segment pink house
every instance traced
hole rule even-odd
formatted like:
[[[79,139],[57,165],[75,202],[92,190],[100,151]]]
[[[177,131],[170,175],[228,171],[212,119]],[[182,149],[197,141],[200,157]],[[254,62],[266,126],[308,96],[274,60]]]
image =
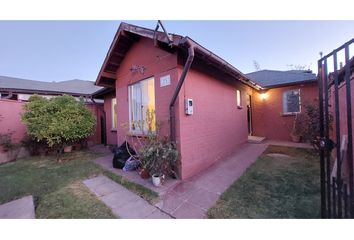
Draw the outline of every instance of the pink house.
[[[178,167],[180,178],[185,179],[192,176],[234,152],[248,139],[247,114],[247,108],[248,96],[260,88],[237,69],[190,38],[164,32],[160,32],[128,24],[122,23],[117,32],[105,59],[96,81],[97,85],[106,87],[107,94],[102,94],[105,109],[112,109],[111,113],[106,110],[107,130],[107,142],[121,144],[126,140],[133,141],[138,136],[142,135],[144,131],[134,126],[134,122],[146,119],[146,110],[155,110],[156,120],[161,126],[160,134],[169,137],[176,142],[180,155]],[[115,139],[111,138],[114,133]]]
[[[316,106],[318,105],[318,90],[317,75],[307,70],[290,70],[286,71],[268,70],[262,70],[260,71],[245,74],[251,79],[262,86],[262,90],[254,93],[252,97],[251,128],[250,135],[261,136],[271,140],[290,141],[295,119],[297,113],[302,113],[304,104],[312,104]],[[276,126],[276,132],[274,130]]]

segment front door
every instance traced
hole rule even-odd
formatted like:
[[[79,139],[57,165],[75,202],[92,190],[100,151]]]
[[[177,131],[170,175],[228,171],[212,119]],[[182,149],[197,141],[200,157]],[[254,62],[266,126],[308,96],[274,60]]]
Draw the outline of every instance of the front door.
[[[251,95],[246,95],[248,96],[247,99],[247,114],[248,130],[248,135],[252,135],[252,102]]]

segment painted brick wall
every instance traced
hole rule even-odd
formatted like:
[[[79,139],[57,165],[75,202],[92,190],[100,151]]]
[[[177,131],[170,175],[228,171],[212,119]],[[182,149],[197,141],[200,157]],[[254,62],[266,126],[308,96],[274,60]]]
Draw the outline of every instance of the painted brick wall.
[[[91,145],[100,144],[101,142],[101,125],[100,118],[102,114],[103,106],[104,105],[99,105],[99,106],[95,104],[87,104],[86,106],[93,115],[96,120],[96,126],[94,134],[88,138],[88,144]]]
[[[1,99],[0,102],[0,133],[4,134],[10,132],[12,132],[12,139],[13,143],[18,143],[22,140],[26,133],[26,127],[21,121],[21,114],[23,110],[23,107],[24,103],[16,100],[9,100]]]
[[[0,133],[13,132],[12,139],[14,143],[19,143],[23,138],[26,134],[26,126],[22,123],[20,114],[23,112],[23,107],[26,102],[23,102],[15,100],[10,100],[0,99],[0,114],[1,118],[0,125]],[[94,135],[89,138],[88,140],[91,145],[100,143],[100,122],[98,121]],[[95,105],[87,105],[88,109],[93,113],[96,119],[99,119],[100,113],[99,108]]]
[[[130,85],[139,81],[153,76],[155,80],[155,105],[156,119],[161,125],[161,135],[167,136],[169,133],[169,104],[173,94],[177,81],[177,54],[170,53],[155,47],[152,40],[146,39],[141,39],[139,42],[133,45],[126,55],[121,65],[116,74],[117,79],[116,84],[117,112],[118,119],[117,122],[117,142],[119,146],[122,143],[127,139],[128,130],[125,126],[129,121],[128,87]],[[169,74],[171,77],[171,85],[160,87],[160,77],[164,76]],[[144,66],[145,70],[143,74],[138,72],[132,72],[131,69],[132,65]],[[128,137],[129,142],[134,141],[135,138]]]
[[[225,158],[238,149],[241,144],[247,141],[248,132],[247,127],[247,112],[246,101],[247,93],[252,92],[249,88],[240,83],[235,86],[232,86],[203,73],[191,69],[187,75],[186,79],[179,96],[179,133],[181,156],[182,178],[185,179],[212,165],[214,163]],[[187,97],[193,99],[194,107],[194,114],[190,116],[185,115],[184,110],[184,101]],[[236,103],[236,89],[241,90],[243,109],[238,109]]]
[[[282,97],[284,92],[290,90],[300,89],[301,103],[313,103],[318,104],[316,100],[318,99],[318,90],[317,83],[312,83],[310,84],[296,85],[270,89],[266,92],[267,98],[263,101],[259,92],[254,92],[253,96],[252,115],[253,135],[266,137],[268,139],[290,141],[291,139],[290,134],[292,130],[295,116],[287,115],[283,115],[282,105],[283,103]]]

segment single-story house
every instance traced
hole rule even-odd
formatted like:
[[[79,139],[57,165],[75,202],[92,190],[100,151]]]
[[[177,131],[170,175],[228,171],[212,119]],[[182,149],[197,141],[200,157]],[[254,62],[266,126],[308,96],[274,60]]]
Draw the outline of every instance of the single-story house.
[[[237,69],[227,62],[190,38],[158,31],[128,24],[121,23],[110,47],[96,81],[97,85],[110,89],[107,94],[103,96],[105,109],[114,108],[112,116],[107,116],[107,126],[111,120],[111,129],[106,129],[115,135],[118,146],[127,140],[132,141],[143,134],[145,129],[138,128],[134,123],[146,119],[146,111],[154,111],[156,120],[160,127],[160,135],[168,137],[175,141],[180,154],[180,159],[178,164],[179,176],[183,179],[190,177],[220,160],[228,156],[248,140],[247,119],[247,104],[251,95],[261,88]]]
[[[96,133],[87,140],[90,145],[104,143],[104,132],[101,122],[104,122],[103,101],[98,99],[93,99],[92,95],[96,92],[101,90],[102,87],[97,86],[91,81],[77,80],[77,79],[59,82],[47,82],[23,79],[4,76],[0,76],[0,133],[12,133],[12,139],[13,143],[19,143],[26,134],[26,126],[22,123],[20,114],[23,112],[23,106],[31,96],[35,94],[49,98],[55,96],[66,94],[76,97],[83,97],[87,108],[93,113],[97,121]]]
[[[318,95],[316,75],[307,71],[274,71],[266,70],[245,74],[189,37],[145,28],[125,23],[121,23],[109,49],[95,83],[90,81],[74,80],[59,82],[44,82],[6,77],[0,77],[0,114],[2,118],[0,132],[15,130],[13,136],[15,142],[20,141],[27,131],[19,118],[23,105],[33,93],[49,97],[65,94],[84,98],[89,109],[95,114],[97,121],[96,134],[89,139],[92,144],[119,145],[125,141],[132,142],[146,134],[147,126],[140,127],[135,124],[147,119],[147,111],[154,112],[155,118],[155,127],[159,125],[159,134],[176,142],[180,155],[178,166],[180,178],[185,179],[194,175],[235,152],[247,141],[249,135],[263,136],[269,139],[289,140],[295,114],[301,111],[301,107],[304,102],[314,102]]]
[[[291,141],[291,134],[293,127],[296,114],[301,112],[304,104],[313,104],[318,105],[318,90],[317,75],[308,70],[291,70],[287,71],[265,70],[245,74],[251,79],[259,85],[262,86],[262,90],[255,92],[252,97],[251,126],[250,134],[252,135],[266,137],[267,139],[287,141]]]

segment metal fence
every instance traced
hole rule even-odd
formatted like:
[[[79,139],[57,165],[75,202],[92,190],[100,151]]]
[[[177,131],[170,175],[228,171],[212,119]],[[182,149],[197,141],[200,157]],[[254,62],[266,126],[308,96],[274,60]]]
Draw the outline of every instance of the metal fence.
[[[320,111],[320,154],[321,200],[321,214],[322,218],[354,218],[354,200],[353,177],[353,150],[352,127],[351,78],[351,70],[354,58],[350,60],[349,49],[354,42],[354,38],[327,55],[318,60],[319,107]],[[338,67],[338,55],[344,53],[345,65]],[[339,86],[345,89],[345,101],[340,101],[340,97],[343,98],[343,92],[339,96]],[[333,61],[333,71],[329,72],[329,60]],[[333,121],[334,125],[332,130],[331,126]]]

